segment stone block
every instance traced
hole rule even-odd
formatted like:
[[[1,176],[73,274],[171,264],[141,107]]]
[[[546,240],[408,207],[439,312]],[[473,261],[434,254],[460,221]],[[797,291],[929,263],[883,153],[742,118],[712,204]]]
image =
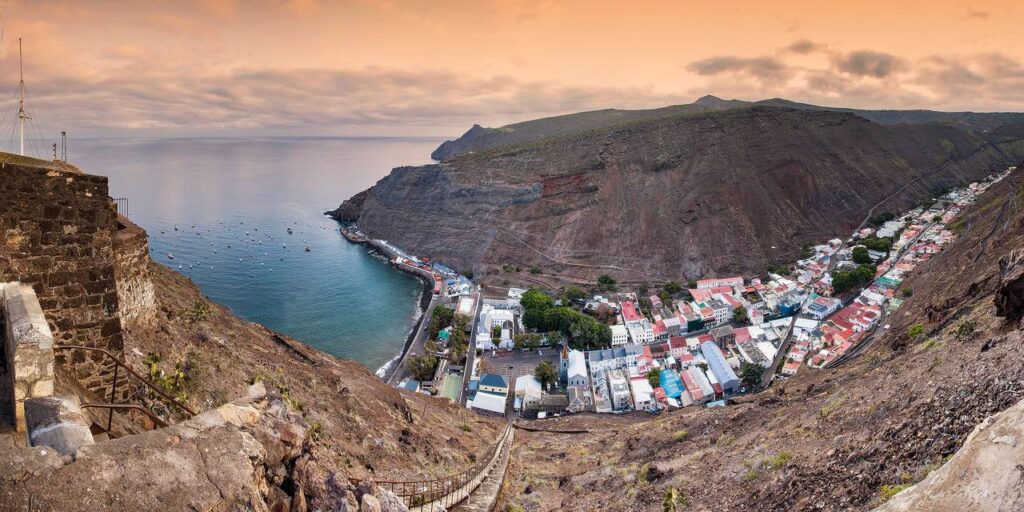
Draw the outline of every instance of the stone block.
[[[47,396],[49,397],[32,398],[25,401],[25,418],[29,442],[33,446],[46,446],[52,448],[62,455],[73,455],[80,447],[93,444],[94,440],[89,427],[89,420],[79,406],[77,398],[73,396]]]

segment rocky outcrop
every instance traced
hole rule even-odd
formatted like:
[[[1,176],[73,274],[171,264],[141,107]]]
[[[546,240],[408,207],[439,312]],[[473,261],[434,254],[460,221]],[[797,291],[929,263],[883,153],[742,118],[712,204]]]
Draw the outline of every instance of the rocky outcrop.
[[[996,147],[975,134],[949,125],[879,125],[852,114],[767,107],[749,107],[710,112],[677,114],[555,136],[520,145],[505,146],[463,154],[438,164],[397,168],[347,207],[344,218],[355,218],[355,203],[363,202],[357,222],[364,233],[482,277],[500,274],[502,266],[539,267],[543,274],[590,280],[605,272],[632,281],[678,280],[718,274],[763,272],[766,264],[797,260],[802,245],[844,235],[861,223],[871,208],[909,182],[906,191],[880,208],[896,210],[914,204],[948,187],[981,178],[1016,162],[1020,146]],[[509,127],[513,132],[530,129],[526,124]]]
[[[362,210],[364,204],[369,195],[369,190],[365,190],[344,201],[337,209],[325,212],[325,214],[340,222],[349,223],[357,221]]]
[[[1010,408],[988,418],[978,425],[951,459],[916,485],[897,494],[883,506],[876,508],[876,512],[907,512],[928,510],[934,512],[991,512],[1024,510],[1024,468],[1020,465],[1024,458],[1024,400]]]
[[[995,303],[997,310],[997,315],[1004,317],[1012,324],[1020,323],[1024,315],[1024,250],[1015,250],[999,260],[999,283],[995,298]]]
[[[307,430],[300,416],[290,410],[280,394],[267,396],[262,384],[257,384],[248,397],[207,412],[176,426],[80,447],[72,454],[63,455],[48,448],[0,448],[0,502],[5,510],[65,510],[80,509],[103,510],[305,510],[291,505],[303,501],[299,480],[303,457],[307,457]]]

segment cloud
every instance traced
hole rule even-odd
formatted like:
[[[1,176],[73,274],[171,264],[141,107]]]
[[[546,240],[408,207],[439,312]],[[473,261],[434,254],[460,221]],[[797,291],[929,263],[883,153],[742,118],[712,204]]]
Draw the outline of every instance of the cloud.
[[[766,84],[780,84],[786,82],[790,77],[792,73],[791,69],[781,61],[773,57],[752,57],[748,58],[733,56],[719,56],[696,61],[687,66],[688,70],[699,75],[710,76],[725,74],[738,74],[747,76]]]
[[[833,63],[839,71],[853,75],[878,78],[884,78],[904,68],[905,64],[903,60],[893,55],[882,52],[866,50],[861,50],[837,56],[833,59]]]
[[[798,40],[784,48],[784,52],[797,53],[795,54],[806,55],[825,49],[825,45],[823,45],[807,39],[801,39],[803,40]]]

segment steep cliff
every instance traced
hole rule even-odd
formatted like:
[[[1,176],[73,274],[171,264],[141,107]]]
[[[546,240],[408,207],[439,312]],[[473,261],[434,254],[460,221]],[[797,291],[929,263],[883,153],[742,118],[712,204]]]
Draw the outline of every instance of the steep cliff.
[[[1019,319],[1022,288],[1020,247],[1024,246],[1024,208],[1020,208],[1024,175],[1019,171],[980,198],[959,224],[963,235],[938,256],[923,264],[904,285],[915,293],[887,322],[891,325],[862,356],[837,369],[818,371],[803,368],[795,377],[722,410],[688,408],[651,417],[571,417],[532,423],[532,427],[585,433],[520,432],[504,501],[527,510],[867,510],[895,496],[889,510],[1013,510],[1020,501],[1020,471],[1008,467],[1004,457],[1019,453],[1021,400],[1024,396],[1024,331]],[[909,326],[921,323],[925,334],[911,339]],[[925,482],[921,490],[904,490],[919,482]]]
[[[606,272],[628,280],[683,279],[722,273],[762,271],[767,263],[795,260],[802,244],[818,242],[850,232],[875,205],[908,183],[912,184],[885,204],[885,208],[906,207],[957,183],[974,180],[1004,167],[1024,152],[1020,145],[992,143],[978,134],[946,125],[881,125],[849,113],[764,107],[748,107],[643,120],[459,156],[435,165],[396,168],[358,200],[350,201],[343,218],[352,221],[356,202],[362,203],[357,223],[369,236],[387,239],[407,249],[485,276],[506,264],[541,267],[544,275],[564,279],[589,279]]]

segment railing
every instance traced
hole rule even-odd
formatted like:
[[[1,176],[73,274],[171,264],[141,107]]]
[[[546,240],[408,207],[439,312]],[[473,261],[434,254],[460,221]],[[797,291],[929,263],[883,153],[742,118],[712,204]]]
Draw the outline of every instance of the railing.
[[[123,370],[135,378],[170,404],[176,407],[189,416],[196,416],[195,412],[191,409],[130,368],[107,349],[77,345],[58,344],[53,346],[53,350],[81,350],[103,354],[115,364],[113,379],[110,389],[108,403],[89,403],[81,407],[102,408],[109,409],[106,429],[109,433],[112,426],[113,414],[115,410],[139,410],[151,419],[155,419],[154,423],[160,426],[167,426],[165,422],[148,409],[140,405],[134,404],[116,404],[116,393],[119,382],[119,371]]]
[[[431,512],[435,510],[447,510],[468,498],[490,474],[500,459],[507,444],[511,442],[513,429],[511,423],[505,427],[497,443],[491,446],[485,456],[475,465],[459,473],[441,478],[413,481],[368,480],[373,483],[396,495],[413,512]]]
[[[128,217],[128,197],[118,197],[113,199],[116,205],[116,209],[118,214],[125,217]]]

